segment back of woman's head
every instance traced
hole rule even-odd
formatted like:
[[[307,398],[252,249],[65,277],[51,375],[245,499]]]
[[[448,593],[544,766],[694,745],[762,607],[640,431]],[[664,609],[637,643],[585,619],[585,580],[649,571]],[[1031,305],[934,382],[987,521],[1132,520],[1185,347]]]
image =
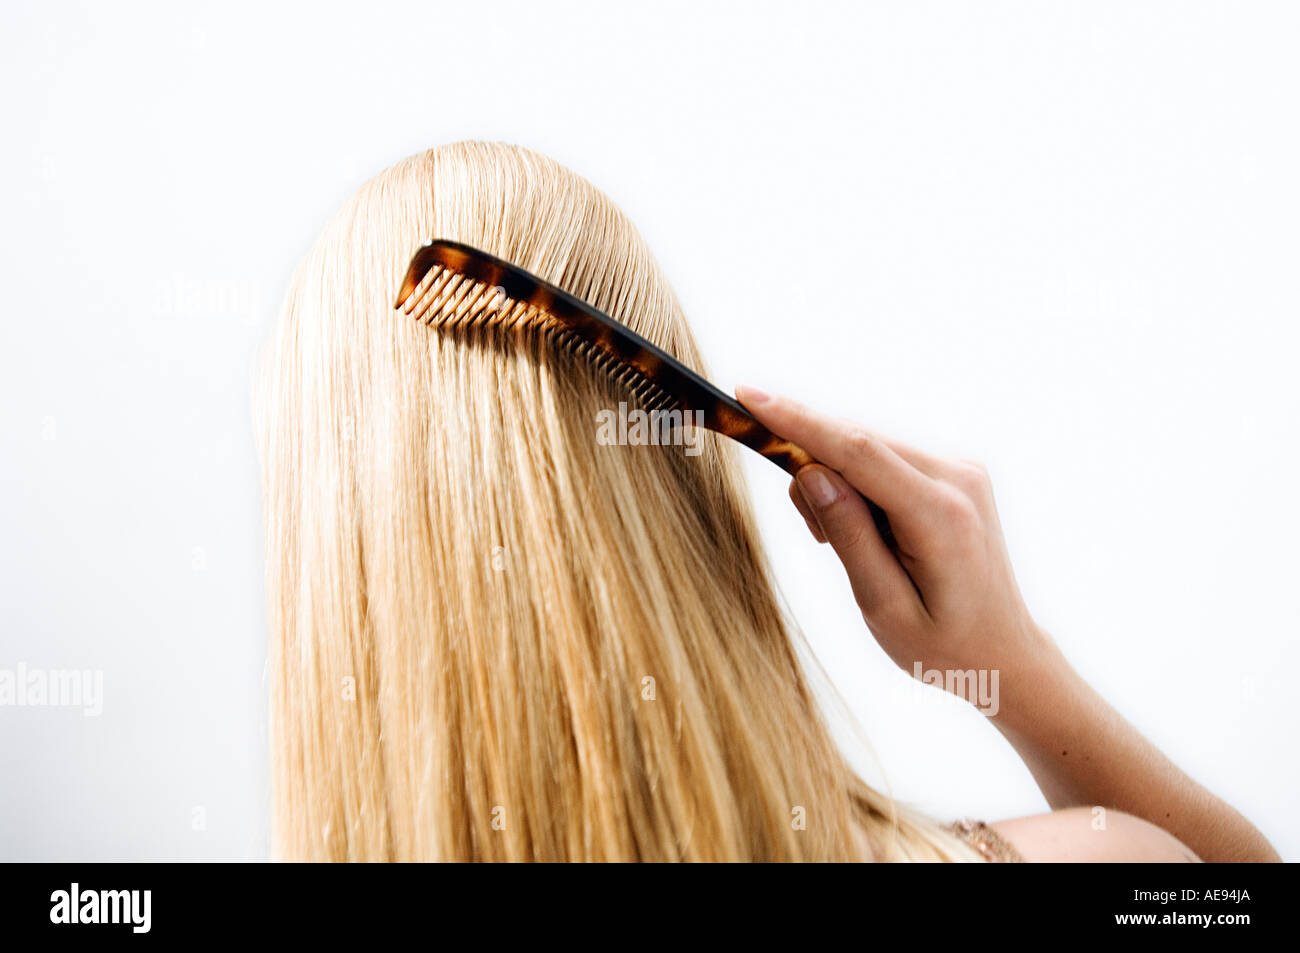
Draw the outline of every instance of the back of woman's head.
[[[405,159],[366,185],[333,219],[300,267],[265,355],[258,390],[268,545],[276,847],[288,859],[807,859],[935,855],[953,847],[942,834],[898,814],[851,773],[828,734],[795,655],[792,633],[771,586],[732,446],[707,434],[696,456],[679,446],[611,446],[597,439],[597,413],[630,399],[618,384],[534,331],[434,330],[392,309],[394,295],[412,252],[431,236],[459,240],[506,259],[599,307],[693,367],[702,363],[679,305],[642,240],[620,211],[585,181],[537,153],[501,145],[457,144]]]

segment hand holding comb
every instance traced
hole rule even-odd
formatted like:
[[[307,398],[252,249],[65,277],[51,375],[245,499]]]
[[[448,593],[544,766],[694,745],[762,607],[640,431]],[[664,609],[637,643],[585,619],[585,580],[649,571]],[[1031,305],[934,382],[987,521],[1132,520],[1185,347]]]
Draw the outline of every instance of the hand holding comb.
[[[775,463],[792,476],[815,460],[800,447],[771,433],[740,404],[666,352],[596,308],[516,266],[471,246],[442,239],[427,242],[412,257],[395,306],[430,327],[449,328],[488,324],[504,327],[535,328],[575,353],[585,357],[623,384],[650,410],[700,411],[704,427],[742,443]],[[877,526],[888,545],[894,545],[887,518],[877,505],[867,501]]]

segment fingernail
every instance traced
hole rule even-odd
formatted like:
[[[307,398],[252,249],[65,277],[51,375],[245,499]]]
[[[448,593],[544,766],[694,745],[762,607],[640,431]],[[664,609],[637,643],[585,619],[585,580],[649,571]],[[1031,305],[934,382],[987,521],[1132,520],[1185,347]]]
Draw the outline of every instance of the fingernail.
[[[808,501],[818,508],[824,508],[834,503],[838,495],[837,490],[822,471],[815,467],[806,467],[797,474],[796,478]]]
[[[761,404],[769,400],[770,396],[760,389],[747,385],[739,385],[736,389],[736,394],[743,404],[753,406]]]

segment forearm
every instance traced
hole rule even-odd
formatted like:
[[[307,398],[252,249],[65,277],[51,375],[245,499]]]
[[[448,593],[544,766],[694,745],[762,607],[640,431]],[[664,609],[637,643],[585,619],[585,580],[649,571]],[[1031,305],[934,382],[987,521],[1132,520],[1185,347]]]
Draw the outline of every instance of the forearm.
[[[1004,703],[994,723],[1023,759],[1053,809],[1082,806],[1096,806],[1123,811],[1163,828],[1208,862],[1281,860],[1262,834],[1240,814],[1189,777],[1131,725],[1070,667],[1052,646],[1020,673],[1006,673],[1003,682]]]

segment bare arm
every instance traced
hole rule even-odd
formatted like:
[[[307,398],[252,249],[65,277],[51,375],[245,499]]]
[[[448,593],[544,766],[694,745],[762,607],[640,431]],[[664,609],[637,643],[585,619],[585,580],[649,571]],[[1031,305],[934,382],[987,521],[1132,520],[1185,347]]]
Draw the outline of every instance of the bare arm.
[[[1033,844],[1027,852],[1049,860],[1053,843],[1075,856],[1097,850],[1096,859],[1186,859],[1186,848],[1209,861],[1274,861],[1280,859],[1264,837],[1246,819],[1186,775],[1128,723],[1070,667],[1049,635],[1034,623],[1021,597],[1005,546],[988,476],[977,464],[939,459],[850,423],[829,419],[789,400],[742,387],[739,399],[773,432],[800,445],[825,464],[805,467],[791,486],[791,496],[817,540],[830,543],[845,566],[862,615],[879,644],[906,672],[919,662],[924,669],[943,671],[997,670],[1001,697],[994,723],[1019,753],[1057,814],[1000,824],[1014,844]],[[1076,842],[1081,814],[1059,809],[1096,806],[1115,814],[1118,836]],[[863,496],[885,509],[899,546],[887,548],[874,525]]]
[[[1277,861],[1281,859],[1260,832],[1239,813],[1188,776],[1133,727],[1059,656],[1021,698],[1007,699],[1007,707],[992,720],[1022,758],[1052,807],[1101,806],[1127,812],[1164,829],[1209,861]]]

